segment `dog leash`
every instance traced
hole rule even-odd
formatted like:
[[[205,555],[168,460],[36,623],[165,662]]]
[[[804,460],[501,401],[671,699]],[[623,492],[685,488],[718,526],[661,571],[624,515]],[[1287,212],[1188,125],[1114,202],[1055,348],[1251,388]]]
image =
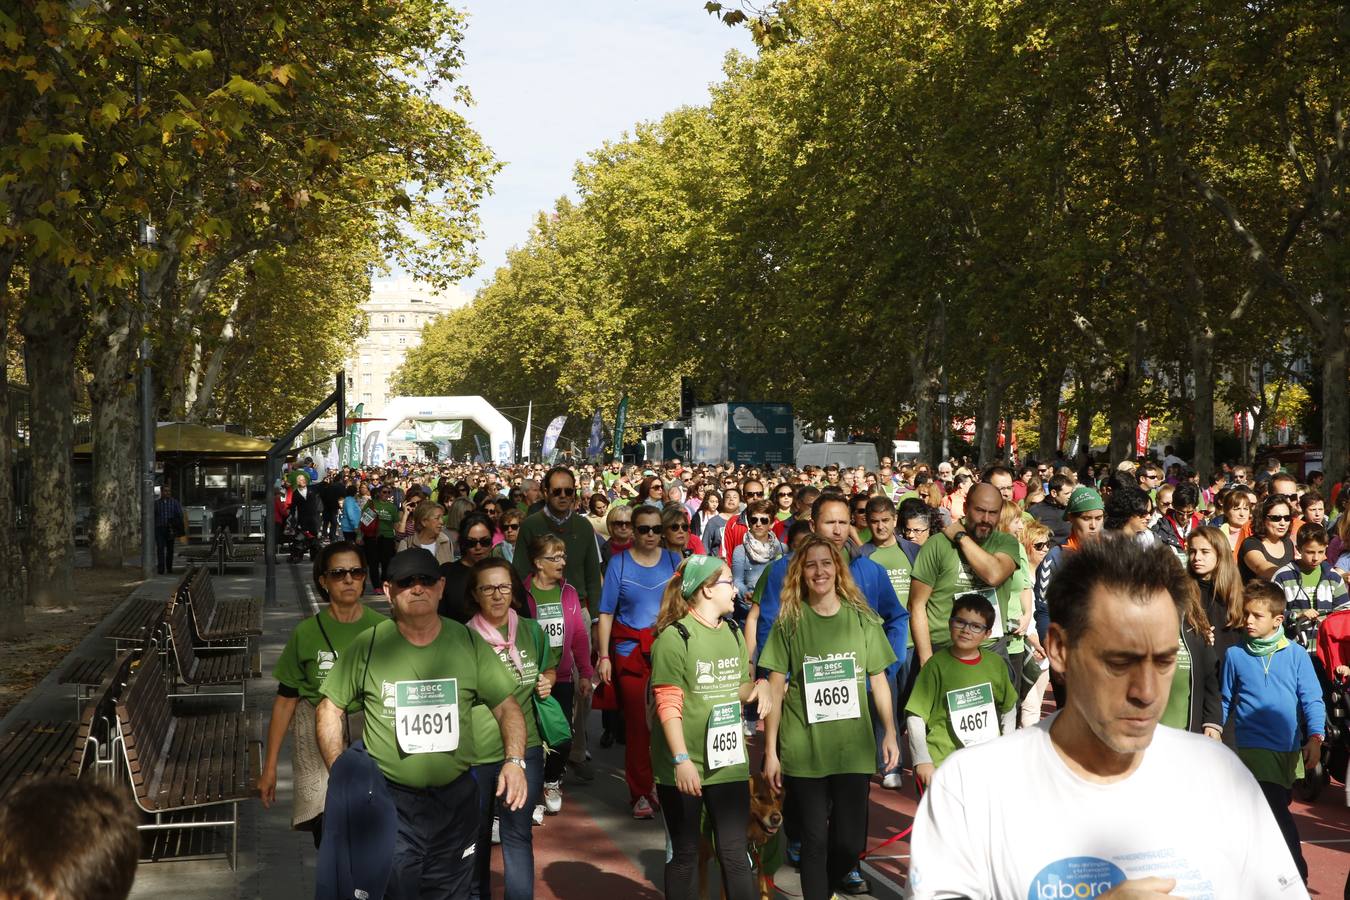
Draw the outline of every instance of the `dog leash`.
[[[871,849],[864,852],[858,857],[860,861],[865,859],[886,847],[892,844],[904,839],[910,835],[913,829],[914,825],[912,820],[910,826],[893,836],[887,839]],[[919,795],[921,800],[924,792],[921,783],[916,780],[915,783],[918,788]]]

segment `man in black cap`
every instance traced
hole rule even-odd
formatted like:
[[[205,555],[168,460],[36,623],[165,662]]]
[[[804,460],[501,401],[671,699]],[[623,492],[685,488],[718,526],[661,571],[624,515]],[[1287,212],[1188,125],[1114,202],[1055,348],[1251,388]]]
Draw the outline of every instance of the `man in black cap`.
[[[527,797],[524,756],[526,732],[522,711],[511,695],[516,685],[491,648],[458,623],[438,616],[437,610],[444,584],[436,559],[423,548],[411,548],[397,553],[388,565],[384,587],[395,617],[358,636],[336,663],[322,686],[325,698],[317,710],[317,741],[329,768],[343,751],[343,710],[360,709],[365,713],[364,745],[388,783],[399,821],[386,897],[396,900],[427,898],[459,900],[470,896],[478,818],[478,790],[469,772],[471,742],[461,747],[461,737],[470,726],[470,707],[477,702],[490,708],[499,725],[506,754],[496,793],[512,809],[521,808]]]

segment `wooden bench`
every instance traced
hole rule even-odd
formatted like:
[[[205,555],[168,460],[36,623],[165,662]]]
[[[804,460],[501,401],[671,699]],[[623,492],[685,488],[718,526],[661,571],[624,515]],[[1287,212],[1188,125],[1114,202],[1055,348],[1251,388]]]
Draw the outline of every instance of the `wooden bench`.
[[[114,660],[109,658],[89,657],[77,657],[67,662],[58,672],[58,685],[73,685],[77,720],[83,710],[84,704],[104,681],[113,665]]]
[[[261,653],[235,649],[225,650],[217,649],[199,655],[193,640],[190,612],[186,604],[176,603],[168,617],[169,659],[173,662],[177,681],[194,689],[190,695],[176,694],[171,696],[239,696],[241,710],[245,709],[245,680],[261,676]],[[236,687],[237,690],[220,691],[214,690],[205,695],[198,693],[201,687]]]
[[[116,744],[139,809],[154,816],[154,821],[140,826],[144,832],[186,828],[229,828],[231,836],[230,864],[233,869],[237,856],[238,802],[254,795],[261,766],[261,744],[255,737],[257,724],[251,715],[234,711],[174,715],[162,661],[157,654],[147,653],[116,702]],[[201,807],[229,807],[229,815],[193,817],[193,821],[165,821],[165,815]]]
[[[150,598],[132,598],[127,600],[115,615],[110,626],[103,636],[114,642],[115,653],[143,644],[158,627],[166,611],[166,601]]]
[[[186,593],[187,602],[190,607],[196,634],[200,640],[210,642],[224,641],[237,642],[262,633],[262,617],[261,600],[254,598],[231,600],[221,600],[216,598],[210,572],[200,566],[193,571]]]
[[[6,795],[20,782],[30,777],[44,777],[68,774],[73,748],[81,726],[76,722],[21,720],[6,734],[0,738],[0,796]]]

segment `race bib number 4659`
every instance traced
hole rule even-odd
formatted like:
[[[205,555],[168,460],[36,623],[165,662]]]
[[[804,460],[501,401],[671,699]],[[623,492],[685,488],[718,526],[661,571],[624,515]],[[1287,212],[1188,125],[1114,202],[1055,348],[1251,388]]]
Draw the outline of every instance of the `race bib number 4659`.
[[[411,754],[455,751],[460,741],[456,678],[416,681],[400,681],[395,684],[396,699],[395,728],[398,746],[404,753]]]
[[[807,720],[809,724],[858,718],[860,713],[855,661],[849,657],[819,661],[807,661],[803,663],[803,685]]]

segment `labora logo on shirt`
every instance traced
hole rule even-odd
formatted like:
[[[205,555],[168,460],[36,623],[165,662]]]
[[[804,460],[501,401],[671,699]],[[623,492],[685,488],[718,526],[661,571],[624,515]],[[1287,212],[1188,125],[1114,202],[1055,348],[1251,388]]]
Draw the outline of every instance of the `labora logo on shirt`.
[[[1126,880],[1125,872],[1107,860],[1091,857],[1070,857],[1052,863],[1043,868],[1033,880],[1027,895],[1027,900],[1076,900],[1099,897]]]

